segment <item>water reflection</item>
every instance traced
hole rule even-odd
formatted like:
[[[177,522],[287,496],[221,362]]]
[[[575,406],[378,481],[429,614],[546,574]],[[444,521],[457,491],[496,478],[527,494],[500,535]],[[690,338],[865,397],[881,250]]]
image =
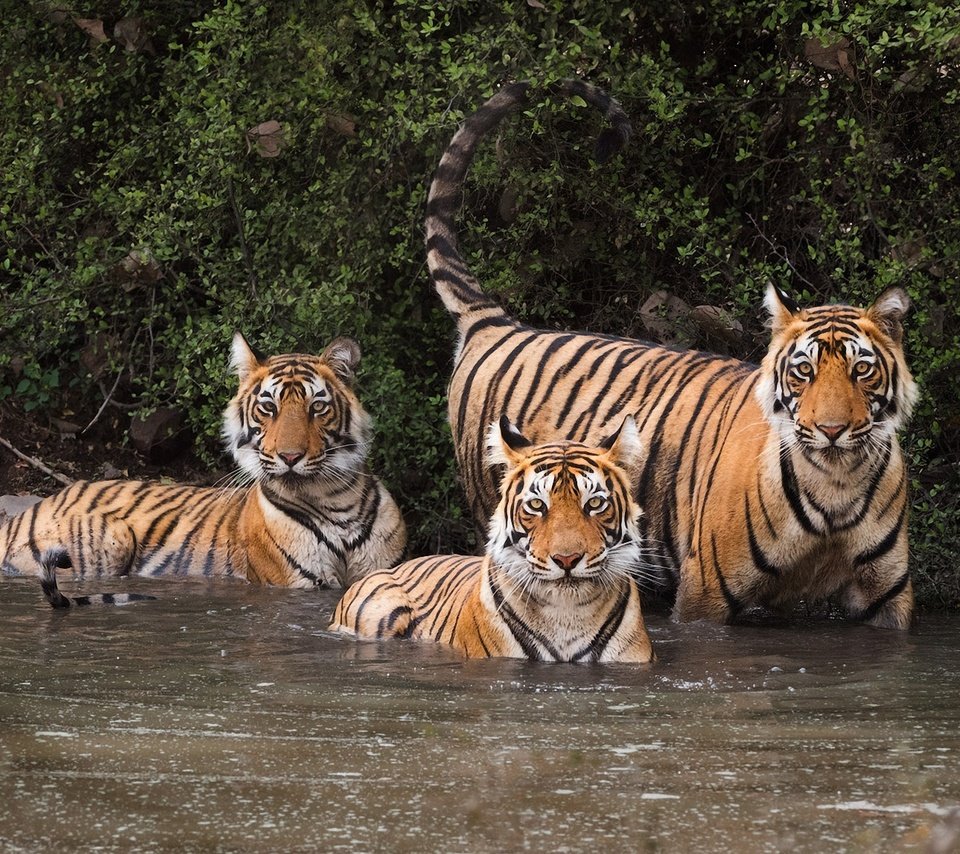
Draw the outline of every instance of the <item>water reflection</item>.
[[[919,848],[956,829],[946,813],[960,801],[960,634],[955,620],[927,616],[907,635],[824,621],[734,628],[676,625],[655,614],[647,622],[660,661],[655,665],[548,665],[514,661],[464,661],[441,646],[353,641],[324,631],[337,596],[229,585],[192,586],[133,579],[122,586],[160,595],[161,601],[126,607],[53,612],[30,580],[8,581],[0,589],[0,794],[5,805],[0,840],[10,848],[78,847],[291,850],[595,850],[607,847],[658,850],[897,850]]]

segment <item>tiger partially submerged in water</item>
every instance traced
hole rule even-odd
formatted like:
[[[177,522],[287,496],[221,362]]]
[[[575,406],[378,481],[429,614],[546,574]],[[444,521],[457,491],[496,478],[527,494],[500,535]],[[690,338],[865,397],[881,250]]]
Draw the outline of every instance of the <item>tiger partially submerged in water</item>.
[[[906,469],[896,434],[909,417],[918,393],[904,358],[901,322],[911,302],[902,288],[888,288],[868,309],[836,304],[802,309],[772,285],[765,298],[773,329],[768,352],[760,367],[734,359],[606,335],[531,329],[507,315],[483,290],[457,248],[455,217],[465,177],[477,143],[511,111],[527,102],[529,83],[508,84],[463,123],[444,154],[430,189],[426,221],[427,262],[437,291],[457,323],[458,341],[447,403],[458,465],[475,523],[482,526],[497,502],[496,482],[484,464],[484,429],[494,413],[503,413],[534,442],[562,440],[596,443],[624,413],[635,413],[647,457],[637,476],[635,497],[644,510],[644,534],[659,551],[664,585],[676,588],[675,616],[727,621],[751,605],[788,606],[801,598],[814,600],[837,594],[850,615],[877,626],[905,628],[911,621],[913,597],[908,565]],[[629,124],[620,106],[594,87],[573,80],[559,87],[561,94],[581,97],[599,109],[614,126],[604,137],[604,151],[629,137]]]
[[[372,422],[350,386],[361,352],[353,339],[337,337],[320,356],[293,353],[264,358],[258,355],[239,332],[233,339],[232,364],[240,385],[224,414],[223,439],[249,486],[220,488],[123,481],[77,482],[0,525],[0,568],[4,574],[42,575],[49,600],[60,607],[70,604],[56,589],[56,568],[70,569],[80,579],[108,575],[232,577],[255,583],[291,587],[346,586],[371,571],[393,565],[401,558],[406,542],[405,524],[392,497],[366,465]]]
[[[489,537],[485,557],[449,555],[418,558],[387,571],[371,574],[347,590],[336,609],[330,628],[362,638],[413,638],[450,644],[469,657],[511,657],[545,661],[585,662],[590,661],[650,662],[653,656],[641,613],[640,593],[632,575],[643,552],[638,522],[641,512],[632,496],[629,477],[639,462],[639,442],[633,418],[627,418],[618,433],[596,447],[564,441],[534,446],[504,418],[490,430],[488,463],[506,465],[496,510],[489,521]]]

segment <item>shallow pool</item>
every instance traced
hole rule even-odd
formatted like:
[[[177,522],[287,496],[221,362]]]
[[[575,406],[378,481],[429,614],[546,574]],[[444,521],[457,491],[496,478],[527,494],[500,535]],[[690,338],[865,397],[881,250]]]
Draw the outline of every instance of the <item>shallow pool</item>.
[[[647,620],[659,661],[654,665],[545,665],[502,660],[465,662],[441,648],[408,642],[362,643],[324,633],[337,594],[268,590],[227,583],[211,586],[131,579],[63,589],[137,590],[162,596],[158,602],[54,612],[42,600],[35,580],[0,581],[0,844],[9,849],[65,848],[372,851],[633,850],[839,851],[939,850],[960,827],[960,749],[960,619],[926,615],[909,635],[826,621],[734,628],[673,624],[661,615]]]

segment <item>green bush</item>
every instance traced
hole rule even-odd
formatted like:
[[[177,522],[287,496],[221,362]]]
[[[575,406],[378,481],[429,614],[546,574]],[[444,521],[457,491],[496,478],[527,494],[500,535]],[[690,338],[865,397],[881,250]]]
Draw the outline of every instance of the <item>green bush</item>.
[[[625,154],[601,168],[588,159],[598,117],[569,103],[537,106],[507,124],[479,155],[468,186],[462,225],[463,243],[482,279],[519,316],[532,323],[646,336],[638,307],[661,289],[690,303],[718,305],[741,320],[745,333],[722,346],[752,360],[763,353],[760,302],[764,282],[773,277],[805,301],[867,302],[889,283],[904,284],[918,307],[909,322],[908,349],[924,397],[905,444],[914,476],[913,552],[922,594],[928,602],[959,602],[957,485],[960,347],[956,314],[960,250],[959,109],[960,16],[952,4],[875,0],[855,4],[708,0],[694,4],[595,3],[582,0],[276,4],[241,2],[128,3],[102,0],[71,16],[53,2],[26,4],[7,16],[2,33],[0,164],[0,393],[41,418],[84,400],[95,410],[118,378],[117,395],[147,408],[176,404],[188,413],[207,461],[214,460],[218,415],[231,384],[226,370],[229,337],[237,327],[264,350],[317,349],[337,333],[354,334],[365,348],[360,390],[379,427],[375,463],[409,515],[416,550],[464,547],[467,536],[445,420],[444,390],[451,360],[452,328],[425,276],[421,221],[427,181],[457,123],[506,79],[552,80],[579,74],[614,92],[634,119],[635,137]],[[681,331],[694,346],[720,346],[694,328]]]

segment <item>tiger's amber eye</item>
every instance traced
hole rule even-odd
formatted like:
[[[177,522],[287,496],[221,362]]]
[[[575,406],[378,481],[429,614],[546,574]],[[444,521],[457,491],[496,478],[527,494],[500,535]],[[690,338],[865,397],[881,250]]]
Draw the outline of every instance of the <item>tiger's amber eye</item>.
[[[874,366],[870,363],[865,361],[861,361],[854,364],[853,374],[856,379],[865,379],[874,373]]]
[[[541,513],[546,510],[546,503],[542,500],[538,498],[531,498],[526,503],[526,507],[530,512]]]
[[[277,405],[271,400],[263,400],[258,402],[257,407],[261,414],[267,417],[274,417],[277,413]]]
[[[323,414],[329,410],[330,406],[328,402],[319,400],[312,402],[310,409],[311,416],[318,416]]]
[[[807,362],[801,362],[794,366],[795,372],[801,377],[807,379],[811,377],[813,373],[813,369],[811,364]]]
[[[595,512],[599,511],[605,508],[607,502],[605,498],[601,496],[593,496],[587,501],[585,506],[588,511]]]

